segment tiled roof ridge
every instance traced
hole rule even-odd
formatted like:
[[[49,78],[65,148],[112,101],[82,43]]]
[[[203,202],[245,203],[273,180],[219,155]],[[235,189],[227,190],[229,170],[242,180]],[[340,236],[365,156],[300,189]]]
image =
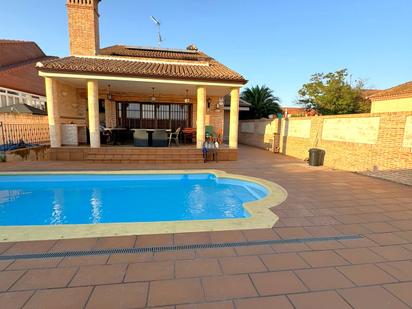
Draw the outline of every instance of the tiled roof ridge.
[[[33,43],[37,45],[34,41],[21,40],[5,39],[0,39],[0,44],[16,44],[29,43]]]
[[[94,57],[80,57],[71,56],[67,57],[43,61],[41,65],[36,67],[38,70],[47,71],[55,71],[75,73],[110,74],[128,76],[137,76],[145,78],[171,78],[195,80],[227,81],[245,83],[247,82],[243,76],[236,72],[228,68],[215,60],[210,61],[210,65],[206,66],[198,65],[179,65],[161,62],[127,61],[123,60]]]
[[[170,64],[174,65],[201,66],[208,66],[210,61],[202,61],[184,60],[156,58],[136,57],[119,56],[105,55],[86,56],[82,55],[74,55],[70,57],[82,58],[97,59],[101,59],[117,61],[127,61],[136,62],[149,63]]]

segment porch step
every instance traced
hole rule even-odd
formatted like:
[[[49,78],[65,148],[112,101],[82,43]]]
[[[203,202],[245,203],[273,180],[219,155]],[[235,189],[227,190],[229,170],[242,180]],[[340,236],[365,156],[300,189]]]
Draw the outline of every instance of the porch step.
[[[148,163],[199,163],[203,162],[202,152],[198,149],[172,148],[122,148],[103,148],[97,149],[91,149],[84,153],[84,161],[114,162]]]

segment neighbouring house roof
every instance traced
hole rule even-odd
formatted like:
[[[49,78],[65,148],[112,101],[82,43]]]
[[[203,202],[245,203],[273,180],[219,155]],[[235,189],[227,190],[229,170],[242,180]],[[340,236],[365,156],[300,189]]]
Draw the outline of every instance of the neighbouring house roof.
[[[248,102],[240,98],[239,101],[239,106],[245,108],[249,108],[251,107],[251,103]],[[231,99],[230,95],[226,95],[224,98],[224,106],[226,107],[230,107],[230,99]]]
[[[36,67],[36,62],[54,58],[46,56],[36,43],[23,41],[0,40],[0,87],[2,87],[38,95],[45,96],[45,91],[44,78],[39,76]]]
[[[379,92],[383,90],[373,89],[362,89],[361,93],[363,98],[368,99],[373,95],[377,94]]]
[[[411,98],[412,96],[412,81],[410,81],[400,85],[384,90],[379,91],[375,94],[370,95],[369,98],[373,101],[374,101],[399,98]]]
[[[100,54],[96,56],[73,56],[47,61],[43,61],[38,69],[42,71],[77,73],[82,73],[101,74],[147,78],[177,79],[190,80],[218,81],[233,82],[245,84],[247,82],[243,76],[227,67],[210,57],[199,51],[187,50],[180,50],[153,48],[130,47],[118,45],[102,49]]]
[[[0,113],[20,113],[38,115],[47,115],[47,112],[29,105],[25,104],[14,104],[16,105],[12,105],[0,108]]]

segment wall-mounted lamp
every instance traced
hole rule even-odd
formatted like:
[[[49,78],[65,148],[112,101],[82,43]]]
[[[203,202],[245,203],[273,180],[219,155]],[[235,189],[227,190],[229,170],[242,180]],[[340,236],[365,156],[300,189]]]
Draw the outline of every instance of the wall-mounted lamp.
[[[151,102],[155,102],[156,100],[155,93],[155,89],[156,88],[152,87],[152,93]]]
[[[186,96],[184,102],[186,103],[190,103],[190,101],[188,93],[188,89],[186,89]]]
[[[224,107],[224,100],[223,98],[219,98],[218,103],[216,105],[216,111],[220,111],[220,109]]]
[[[207,110],[209,113],[211,106],[211,102],[212,102],[211,98],[207,98]]]
[[[107,94],[106,96],[107,100],[111,101],[112,99],[111,86],[109,83],[108,87]]]

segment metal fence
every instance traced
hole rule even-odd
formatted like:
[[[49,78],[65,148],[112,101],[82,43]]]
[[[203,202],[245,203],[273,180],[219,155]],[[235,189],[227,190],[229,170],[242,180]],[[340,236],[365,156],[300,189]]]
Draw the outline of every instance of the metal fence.
[[[5,149],[9,149],[16,145],[23,143],[28,144],[50,144],[49,129],[48,124],[5,124],[0,121],[0,144],[1,148]]]

